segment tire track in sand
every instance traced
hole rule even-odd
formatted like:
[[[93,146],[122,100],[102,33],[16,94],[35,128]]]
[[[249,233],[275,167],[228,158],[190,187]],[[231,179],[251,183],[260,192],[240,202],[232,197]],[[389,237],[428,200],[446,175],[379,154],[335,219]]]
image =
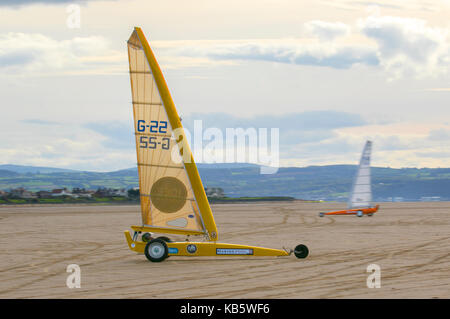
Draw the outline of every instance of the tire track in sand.
[[[94,242],[85,242],[82,244],[92,245],[95,247],[87,251],[75,254],[45,261],[39,263],[24,265],[20,265],[1,270],[2,274],[3,273],[14,271],[14,275],[15,274],[25,273],[22,271],[30,268],[37,269],[43,269],[45,273],[48,272],[50,268],[58,264],[66,261],[72,259],[82,259],[87,257],[95,253],[106,245],[100,243]],[[56,275],[60,273],[64,273],[66,271],[65,266],[62,271],[45,274],[41,275],[37,274],[32,279],[4,290],[0,290],[0,295],[5,294],[12,290],[16,290],[39,282]],[[7,279],[15,281],[29,277],[26,273],[24,275],[12,278]],[[65,250],[67,249],[67,242],[63,245]],[[54,255],[54,252],[47,254],[47,256]],[[80,243],[76,246],[79,247]],[[7,282],[4,279],[3,282]],[[39,278],[34,278],[37,276]]]
[[[350,278],[347,282],[346,288],[336,289],[330,294],[324,294],[317,297],[321,298],[336,297],[336,292],[345,291],[349,289],[361,287],[364,283],[357,283],[350,287],[349,284],[354,282],[354,277],[361,273],[345,273],[349,269],[364,266],[377,261],[389,255],[389,251],[379,252],[381,253],[364,254],[359,258],[355,256],[354,251],[349,250],[346,254],[347,258],[336,261],[312,265],[311,267],[317,267],[329,265],[341,264],[354,261],[356,259],[360,261],[349,266],[343,265],[333,270],[331,276],[329,272],[321,272],[313,276],[306,278],[301,278],[298,282],[291,279],[278,282],[269,286],[265,285],[243,289],[236,289],[217,294],[217,298],[232,298],[250,293],[268,290],[270,291],[279,289],[284,290],[297,287],[303,283],[308,283],[316,281],[326,281],[335,279],[339,272],[339,283],[346,284],[345,279]],[[403,249],[397,252],[397,255],[408,253],[433,244],[437,241],[431,241]],[[256,276],[245,278],[238,278],[235,280],[241,280],[260,277],[266,275],[262,272],[258,272]],[[413,265],[409,267],[409,270],[428,265],[428,263],[422,263],[419,265]],[[395,275],[391,275],[391,279],[406,274],[403,270]],[[207,298],[209,294],[194,295],[192,298]],[[446,262],[445,258],[447,254],[436,259],[436,261]],[[211,285],[200,286],[203,289],[210,287]],[[297,294],[303,290],[297,290],[291,294]],[[444,237],[440,240],[448,240],[450,237]],[[322,255],[322,257],[329,255],[331,257],[334,253]],[[304,267],[299,269],[304,271],[308,267]],[[399,247],[391,249],[395,251],[399,249]],[[272,271],[268,269],[268,274]],[[360,269],[365,269],[365,266]]]

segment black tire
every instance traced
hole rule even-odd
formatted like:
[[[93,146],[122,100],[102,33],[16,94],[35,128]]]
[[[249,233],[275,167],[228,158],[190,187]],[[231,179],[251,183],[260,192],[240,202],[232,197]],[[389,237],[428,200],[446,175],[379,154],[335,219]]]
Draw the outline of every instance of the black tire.
[[[309,250],[306,245],[300,244],[295,247],[294,252],[295,256],[300,259],[306,258],[309,254]]]
[[[159,236],[161,237],[156,237],[163,240],[166,242],[170,242],[169,243],[173,241],[169,238],[165,236]]]
[[[366,215],[370,216],[369,217],[373,216],[373,213],[370,213]]]
[[[156,238],[147,243],[145,247],[145,255],[149,261],[154,262],[160,262],[164,260],[168,257],[168,247],[165,241],[159,238]]]
[[[173,241],[169,238],[165,236],[159,236],[161,237],[156,237],[158,238],[165,241],[167,243],[169,243]],[[170,256],[167,256],[168,259]]]
[[[142,238],[141,236],[143,242],[148,242],[152,240],[154,238],[152,238],[150,233],[147,232],[147,233],[142,234]]]

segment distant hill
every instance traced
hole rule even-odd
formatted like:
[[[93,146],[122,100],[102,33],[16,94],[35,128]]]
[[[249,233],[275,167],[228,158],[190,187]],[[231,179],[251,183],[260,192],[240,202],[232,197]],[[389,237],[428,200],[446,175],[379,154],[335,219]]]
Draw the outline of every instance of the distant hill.
[[[0,170],[6,170],[18,173],[44,173],[65,172],[76,172],[78,171],[74,170],[58,168],[45,167],[31,166],[13,165],[9,164],[3,164],[1,165],[0,166]]]
[[[249,163],[216,163],[208,164],[200,163],[196,163],[198,169],[227,169],[248,168],[258,168],[259,170],[260,165]]]
[[[20,174],[13,171],[2,169],[0,169],[0,177],[12,177],[20,175]]]
[[[228,169],[200,170],[205,185],[213,187],[222,187],[227,195],[231,197],[246,196],[290,196],[301,199],[318,200],[333,200],[346,201],[348,196],[357,167],[356,165],[331,165],[329,166],[317,166],[280,168],[276,174],[261,175],[258,168],[238,169]],[[450,168],[431,169],[427,168],[418,169],[414,168],[394,169],[390,168],[374,167],[372,171],[372,186],[374,200],[380,201],[397,200],[419,200],[423,197],[432,197],[437,196],[444,200],[450,200]]]
[[[298,199],[313,200],[329,200],[346,201],[356,169],[356,165],[338,165],[280,168],[276,174],[261,175],[258,164],[198,164],[204,187],[222,187],[227,197],[291,196]],[[0,165],[0,189],[5,190],[18,187],[22,187],[34,191],[65,187],[70,188],[77,187],[89,189],[96,189],[100,187],[117,188],[127,188],[138,187],[137,167],[116,171],[103,173],[97,172],[86,172],[46,167],[34,167],[11,165]],[[378,167],[372,167],[372,184],[374,201],[403,200],[420,200],[424,197],[438,197],[442,200],[450,200],[450,168],[407,168],[397,169]]]

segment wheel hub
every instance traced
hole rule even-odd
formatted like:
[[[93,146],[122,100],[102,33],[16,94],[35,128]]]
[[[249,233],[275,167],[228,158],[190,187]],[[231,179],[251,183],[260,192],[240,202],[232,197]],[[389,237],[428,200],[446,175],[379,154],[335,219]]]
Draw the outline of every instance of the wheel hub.
[[[150,253],[153,258],[160,258],[164,253],[164,249],[161,244],[158,243],[154,243],[150,249]]]

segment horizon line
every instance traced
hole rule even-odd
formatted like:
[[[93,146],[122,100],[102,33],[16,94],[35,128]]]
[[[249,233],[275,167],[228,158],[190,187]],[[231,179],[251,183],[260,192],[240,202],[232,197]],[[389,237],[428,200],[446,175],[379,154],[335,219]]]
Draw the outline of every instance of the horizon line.
[[[0,170],[2,166],[11,166],[26,167],[35,168],[50,169],[65,170],[77,172],[107,173],[115,172],[120,171],[126,170],[137,169],[137,165],[133,167],[124,168],[105,171],[89,170],[80,169],[74,168],[61,167],[47,166],[27,165],[21,164],[12,164],[8,163],[6,164],[0,164]],[[278,166],[278,168],[303,168],[314,167],[337,166],[358,166],[358,162],[353,164],[327,164],[300,166]],[[197,162],[196,165],[228,165],[232,164],[239,165],[250,165],[261,167],[266,166],[260,164],[244,162],[235,162],[229,163],[225,162],[215,163],[207,163]],[[378,168],[401,169],[446,169],[450,167],[402,167],[380,166],[371,166],[371,168]]]

